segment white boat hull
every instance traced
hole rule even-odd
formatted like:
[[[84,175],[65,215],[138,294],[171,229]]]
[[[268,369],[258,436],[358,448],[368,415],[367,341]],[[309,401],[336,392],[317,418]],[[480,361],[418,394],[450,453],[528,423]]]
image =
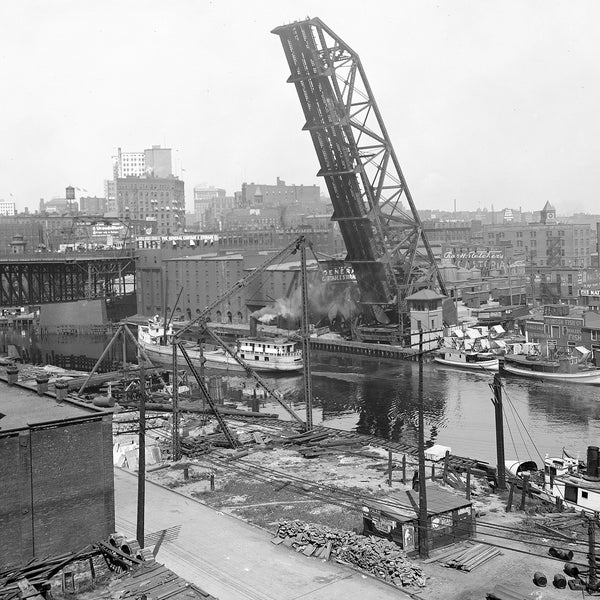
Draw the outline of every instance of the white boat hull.
[[[551,381],[564,381],[572,383],[578,383],[594,385],[600,385],[600,369],[595,371],[572,373],[562,373],[540,372],[520,368],[511,364],[505,363],[503,367],[503,371],[518,376],[526,377],[532,379]]]
[[[201,367],[201,357],[205,359],[205,366],[212,368],[222,368],[243,370],[242,366],[232,357],[223,350],[206,351],[201,354],[199,350],[192,348],[186,348],[187,353],[195,367]],[[277,357],[278,361],[273,358],[267,361],[262,357],[257,360],[247,357],[243,359],[253,370],[267,372],[296,372],[302,370],[302,360],[294,357]],[[137,339],[150,359],[154,358],[168,364],[172,359],[172,346],[150,343],[142,339]],[[178,349],[178,360],[184,361],[183,353]]]
[[[499,363],[498,359],[492,359],[483,361],[471,362],[465,362],[457,360],[447,359],[437,356],[433,358],[435,362],[443,365],[478,371],[484,370],[485,371],[497,371],[499,367]]]

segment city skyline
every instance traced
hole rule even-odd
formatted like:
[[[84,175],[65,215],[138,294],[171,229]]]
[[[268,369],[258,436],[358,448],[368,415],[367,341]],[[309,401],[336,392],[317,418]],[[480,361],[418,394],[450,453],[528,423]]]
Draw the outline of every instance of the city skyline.
[[[270,183],[279,177],[289,183],[326,186],[316,175],[318,163],[293,86],[285,82],[289,74],[279,39],[269,32],[279,25],[309,16],[319,17],[359,54],[418,209],[457,211],[509,206],[535,212],[549,199],[559,213],[594,212],[600,176],[593,161],[600,153],[600,122],[596,115],[600,85],[595,78],[600,61],[594,29],[600,9],[594,2],[427,2],[381,3],[369,11],[359,2],[271,2],[179,2],[176,9],[158,1],[121,3],[110,0],[100,5],[64,0],[4,4],[0,8],[4,22],[12,24],[2,42],[0,77],[10,85],[3,101],[0,198],[34,211],[40,200],[60,196],[67,184],[87,191],[85,195],[103,196],[103,180],[111,177],[111,157],[119,146],[130,152],[160,144],[173,149],[174,174],[185,181],[188,211],[195,186],[202,181],[233,193],[245,182]]]

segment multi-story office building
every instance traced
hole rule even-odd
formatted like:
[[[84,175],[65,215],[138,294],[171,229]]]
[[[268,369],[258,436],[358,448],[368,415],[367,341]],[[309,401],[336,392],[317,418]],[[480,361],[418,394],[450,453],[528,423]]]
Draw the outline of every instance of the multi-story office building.
[[[117,211],[118,217],[124,220],[147,221],[158,235],[170,235],[183,232],[185,227],[185,207],[184,182],[174,177],[165,178],[147,177],[128,177],[117,179]]]
[[[112,214],[116,214],[117,209],[116,198],[116,183],[114,179],[108,179],[104,181],[104,195],[106,199],[106,212]]]
[[[0,199],[0,215],[5,216],[11,216],[16,214],[15,202],[8,202]]]
[[[574,267],[583,268],[591,266],[591,255],[596,249],[595,232],[589,224],[560,223],[556,218],[556,213],[551,204],[547,202],[540,214],[540,223],[505,223],[501,225],[483,226],[483,243],[487,246],[505,249],[506,255],[509,260],[524,260],[533,267]]]
[[[152,148],[144,150],[146,175],[161,178],[166,178],[173,175],[172,162],[172,153],[170,148],[163,148],[159,145],[153,145]]]
[[[116,161],[116,167],[117,177],[122,178],[132,176],[137,176],[139,177],[145,175],[146,171],[145,155],[144,152],[122,152],[119,147],[117,156],[112,158]]]
[[[299,185],[288,185],[278,177],[275,185],[249,183],[243,183],[241,191],[235,193],[236,203],[238,207],[251,208],[259,208],[263,206],[280,206],[294,204],[303,204],[308,207],[311,203],[319,204],[320,200],[320,190],[319,186],[313,185],[309,186]]]
[[[220,188],[216,188],[212,186],[199,185],[194,187],[193,193],[194,209],[194,222],[201,231],[210,227],[208,222],[211,211],[217,200],[224,199],[226,195],[226,191]]]
[[[80,212],[84,214],[91,215],[104,215],[105,212],[107,212],[107,199],[99,197],[91,197],[81,197],[79,201]]]
[[[113,169],[115,178],[124,178],[134,176],[141,177],[147,175],[162,178],[168,177],[172,175],[172,158],[171,149],[167,148],[163,148],[159,145],[153,145],[152,148],[143,151],[131,152],[124,152],[119,148],[116,156],[113,156]]]

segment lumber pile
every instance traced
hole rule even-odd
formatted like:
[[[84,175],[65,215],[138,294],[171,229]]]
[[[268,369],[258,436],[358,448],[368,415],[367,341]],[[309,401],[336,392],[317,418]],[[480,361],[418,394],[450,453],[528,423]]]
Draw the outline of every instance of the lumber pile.
[[[297,521],[282,521],[278,523],[277,535],[272,543],[285,545],[305,555],[326,560],[333,558],[340,563],[354,566],[398,587],[403,587],[415,585],[422,587],[425,585],[425,576],[420,568],[407,560],[405,552],[394,543],[382,538],[367,537],[350,532],[334,529],[321,525],[305,523]]]
[[[371,458],[375,458],[380,459],[382,455],[362,448],[367,444],[364,440],[357,436],[339,435],[326,430],[316,430],[316,431],[280,436],[276,441],[284,445],[292,446],[296,446],[299,452],[305,458],[316,458],[327,455],[349,454]]]
[[[0,572],[0,600],[10,600],[25,597],[33,599],[38,598],[37,592],[46,593],[50,588],[50,580],[57,573],[75,561],[86,560],[96,554],[91,546],[76,553],[71,552],[42,559],[35,559],[23,566],[6,571]],[[30,594],[24,597],[24,593]]]
[[[587,523],[580,513],[570,512],[564,512],[562,513],[549,513],[542,515],[537,515],[528,520],[528,524],[538,530],[542,530],[547,537],[557,538],[567,541],[572,541],[578,539],[587,539]]]
[[[181,438],[181,451],[184,456],[194,458],[200,457],[211,451],[211,444],[206,437],[198,438]]]
[[[475,569],[493,558],[502,554],[502,552],[496,548],[483,544],[477,543],[475,544],[468,544],[457,549],[456,547],[432,559],[432,561],[440,563],[443,566],[469,572]]]

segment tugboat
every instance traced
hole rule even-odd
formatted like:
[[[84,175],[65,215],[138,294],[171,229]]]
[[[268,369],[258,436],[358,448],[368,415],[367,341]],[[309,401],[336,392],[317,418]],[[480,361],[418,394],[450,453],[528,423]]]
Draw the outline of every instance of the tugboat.
[[[475,370],[498,371],[499,367],[499,361],[497,356],[491,352],[480,352],[472,350],[444,348],[437,351],[434,357],[434,361],[440,364],[457,367]]]
[[[299,343],[292,339],[281,337],[271,338],[254,335],[251,330],[251,336],[237,339],[234,352],[256,371],[275,372],[293,372],[302,370],[303,366],[302,352],[299,348]],[[158,315],[148,320],[148,325],[139,325],[138,330],[138,341],[150,357],[155,357],[166,361],[172,359],[172,339],[173,331],[170,325],[165,334],[163,321]],[[207,367],[242,369],[241,365],[227,352],[223,348],[204,352],[197,344],[187,343],[186,350],[190,358],[194,364],[200,365],[204,358]]]
[[[527,355],[505,354],[501,366],[501,371],[508,374],[546,381],[552,381],[600,385],[600,369],[584,361],[590,353],[585,347],[580,350],[581,358],[571,355],[563,355],[544,357],[533,355]]]
[[[549,457],[544,458],[544,486],[542,494],[553,500],[559,499],[565,506],[588,512],[600,512],[600,457],[599,448],[595,446],[589,446],[587,450],[587,466],[578,459],[568,455],[563,449],[562,456],[557,458]]]

